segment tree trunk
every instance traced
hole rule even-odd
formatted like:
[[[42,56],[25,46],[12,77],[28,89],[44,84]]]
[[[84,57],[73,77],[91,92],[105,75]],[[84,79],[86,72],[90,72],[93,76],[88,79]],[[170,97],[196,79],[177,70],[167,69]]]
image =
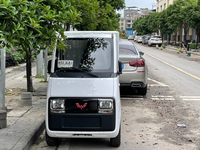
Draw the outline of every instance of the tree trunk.
[[[199,31],[200,30],[196,29],[196,49],[197,49],[199,37]]]
[[[170,44],[170,34],[168,34],[168,44]]]
[[[67,23],[67,27],[66,31],[70,31],[70,24]]]
[[[163,43],[163,39],[164,41],[163,37],[164,37],[162,33],[161,36],[162,34],[162,45]]]
[[[175,31],[175,45],[176,45],[177,33],[177,28]]]
[[[185,24],[184,27],[184,41],[186,41],[187,28],[187,24]]]
[[[29,48],[26,53],[26,68],[27,82],[27,91],[29,92],[33,92],[32,77],[32,71],[31,56],[31,49]]]

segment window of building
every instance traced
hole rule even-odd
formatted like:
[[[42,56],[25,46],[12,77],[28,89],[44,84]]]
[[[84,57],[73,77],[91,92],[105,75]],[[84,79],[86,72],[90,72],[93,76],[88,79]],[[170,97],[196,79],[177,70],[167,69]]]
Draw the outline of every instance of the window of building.
[[[162,11],[162,4],[160,7],[160,11]]]
[[[157,7],[157,12],[159,12],[159,7]]]
[[[164,9],[166,9],[166,2],[164,5]]]
[[[123,23],[121,23],[121,26],[123,26]]]

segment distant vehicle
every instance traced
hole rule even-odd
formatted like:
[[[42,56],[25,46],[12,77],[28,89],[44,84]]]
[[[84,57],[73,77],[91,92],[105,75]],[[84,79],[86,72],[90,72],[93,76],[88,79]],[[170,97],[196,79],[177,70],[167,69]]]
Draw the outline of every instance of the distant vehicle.
[[[148,46],[157,45],[160,47],[162,44],[162,38],[161,37],[157,35],[153,35],[153,37],[152,35],[148,41]]]
[[[133,38],[134,40],[133,35],[130,35],[128,38],[128,40],[133,40]]]
[[[119,44],[119,58],[122,62],[122,73],[119,78],[120,86],[121,88],[126,87],[130,87],[130,89],[134,89],[137,90],[139,95],[146,95],[147,91],[147,86],[148,70],[145,60],[142,56],[144,53],[138,51],[137,49],[131,42],[127,41],[120,41]]]
[[[146,35],[142,37],[142,44],[145,44],[143,45],[148,44],[148,40],[150,39],[150,36]]]
[[[138,36],[135,36],[134,39],[134,41],[135,43]]]
[[[133,30],[131,29],[126,29],[126,35],[127,37],[131,35],[133,35]]]
[[[137,43],[142,43],[142,36],[138,36],[136,40]]]

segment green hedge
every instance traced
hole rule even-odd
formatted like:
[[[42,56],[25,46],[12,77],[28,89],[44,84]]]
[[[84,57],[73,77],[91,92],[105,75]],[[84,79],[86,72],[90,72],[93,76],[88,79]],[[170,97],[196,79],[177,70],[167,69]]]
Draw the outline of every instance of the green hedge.
[[[196,48],[196,44],[189,44],[189,48],[191,49],[195,49]],[[200,46],[200,44],[197,45]]]

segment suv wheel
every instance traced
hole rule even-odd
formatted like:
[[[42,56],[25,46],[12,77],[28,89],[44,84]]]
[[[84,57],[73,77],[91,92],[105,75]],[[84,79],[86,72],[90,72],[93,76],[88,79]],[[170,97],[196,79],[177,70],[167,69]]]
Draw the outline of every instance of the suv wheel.
[[[110,145],[113,147],[119,147],[121,143],[121,125],[119,131],[119,132],[117,136],[114,138],[110,138]]]
[[[53,138],[49,136],[48,135],[46,131],[45,132],[45,136],[47,145],[50,146],[54,146],[58,145],[59,141],[59,139],[57,138]]]

